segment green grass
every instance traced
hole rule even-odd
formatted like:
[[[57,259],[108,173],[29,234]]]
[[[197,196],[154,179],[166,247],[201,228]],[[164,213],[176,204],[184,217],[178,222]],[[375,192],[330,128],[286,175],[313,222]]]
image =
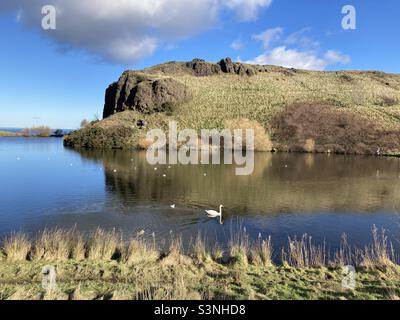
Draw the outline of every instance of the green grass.
[[[373,230],[373,243],[367,249],[350,252],[351,260],[357,267],[355,290],[345,290],[342,286],[343,276],[341,266],[345,264],[345,249],[335,255],[333,260],[321,260],[318,246],[305,236],[299,240],[291,240],[288,247],[285,251],[283,265],[274,265],[271,259],[273,255],[271,239],[259,239],[252,243],[244,232],[232,239],[228,249],[228,260],[222,260],[223,253],[220,248],[209,251],[199,237],[194,243],[192,250],[185,255],[182,251],[182,243],[180,239],[172,239],[169,249],[164,252],[154,244],[149,244],[139,236],[125,242],[115,231],[108,232],[100,229],[94,233],[78,238],[84,241],[84,256],[78,259],[73,255],[77,242],[77,232],[56,230],[39,234],[33,244],[22,234],[13,235],[5,241],[0,256],[0,299],[15,299],[19,300],[44,299],[48,300],[63,299],[91,300],[98,299],[162,299],[166,300],[187,299],[261,299],[397,299],[400,295],[400,266],[395,263],[384,231]],[[41,287],[42,268],[49,264],[55,266],[57,271],[57,288],[48,293]],[[28,247],[30,248],[18,257],[15,252]],[[55,239],[66,242],[60,246],[53,243]],[[31,254],[38,251],[37,245],[41,248],[42,255]],[[349,247],[345,241],[342,248]],[[64,257],[67,247],[68,259]]]

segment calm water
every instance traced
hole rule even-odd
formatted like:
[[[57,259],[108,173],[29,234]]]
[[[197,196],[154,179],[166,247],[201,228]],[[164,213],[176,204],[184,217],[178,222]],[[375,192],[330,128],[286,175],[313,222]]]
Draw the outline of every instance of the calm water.
[[[226,242],[239,226],[245,226],[248,233],[254,238],[271,235],[275,246],[286,245],[288,236],[311,234],[316,241],[326,241],[330,247],[335,248],[343,233],[347,233],[349,240],[356,245],[363,245],[370,242],[370,231],[373,225],[386,228],[395,241],[400,233],[400,216],[396,213],[400,206],[400,160],[395,158],[284,154],[256,154],[254,175],[246,177],[235,176],[235,167],[227,165],[177,166],[157,166],[157,170],[147,164],[144,153],[116,151],[87,151],[79,152],[63,148],[62,139],[0,138],[0,236],[15,231],[34,232],[49,227],[76,227],[86,231],[100,227],[121,229],[127,236],[144,229],[149,237],[153,231],[158,239],[170,238],[170,233],[179,234],[186,240],[201,234],[211,241]],[[224,225],[205,216],[204,209],[217,208],[222,202],[225,206]],[[170,204],[176,204],[176,209],[171,209]]]

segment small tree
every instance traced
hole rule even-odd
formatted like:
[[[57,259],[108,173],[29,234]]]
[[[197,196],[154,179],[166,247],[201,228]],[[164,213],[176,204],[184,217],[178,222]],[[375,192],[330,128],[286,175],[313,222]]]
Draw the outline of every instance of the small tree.
[[[90,123],[87,119],[83,119],[80,124],[80,127],[83,128],[84,128],[90,125]]]
[[[62,129],[59,129],[55,130],[53,135],[56,137],[60,137],[64,136],[64,133]]]

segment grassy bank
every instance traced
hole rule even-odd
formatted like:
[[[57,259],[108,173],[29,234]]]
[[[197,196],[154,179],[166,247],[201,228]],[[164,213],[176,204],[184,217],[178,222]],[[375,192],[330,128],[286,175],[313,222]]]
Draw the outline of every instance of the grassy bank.
[[[0,137],[17,137],[21,136],[20,134],[12,132],[4,131],[0,131]]]
[[[31,240],[21,233],[4,239],[0,258],[0,299],[274,299],[397,299],[400,295],[400,268],[396,262],[385,233],[373,229],[373,244],[363,249],[352,248],[343,238],[341,249],[333,254],[327,252],[325,246],[313,244],[311,237],[304,236],[300,239],[290,239],[287,247],[280,252],[273,252],[271,238],[252,240],[243,232],[233,237],[225,251],[217,246],[208,250],[200,238],[193,240],[189,252],[184,252],[180,238],[171,238],[167,250],[161,250],[153,241],[145,241],[140,235],[125,241],[119,233],[99,230],[87,236],[75,231],[45,231]],[[55,266],[57,271],[57,288],[47,292],[42,287],[42,267],[50,264]],[[343,266],[348,264],[356,266],[356,288],[350,291],[343,288]],[[282,255],[282,263],[277,265],[272,262],[275,255]]]

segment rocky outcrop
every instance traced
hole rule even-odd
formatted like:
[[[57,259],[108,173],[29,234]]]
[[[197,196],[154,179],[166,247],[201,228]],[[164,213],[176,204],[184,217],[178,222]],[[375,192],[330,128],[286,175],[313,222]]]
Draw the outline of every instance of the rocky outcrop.
[[[253,76],[257,73],[257,69],[253,66],[241,63],[235,63],[229,58],[228,58],[221,60],[218,64],[220,67],[222,72],[225,73],[231,74],[235,74],[243,76],[247,75],[248,76]]]
[[[128,110],[135,110],[145,114],[151,114],[157,112],[170,111],[174,105],[182,103],[190,99],[191,95],[187,87],[179,82],[171,78],[155,79],[150,76],[140,74],[132,71],[128,71],[123,73],[119,81],[110,85],[106,91],[103,118],[106,118],[116,113]]]
[[[218,64],[210,63],[200,59],[195,59],[191,61],[186,63],[186,67],[196,76],[210,76],[220,74],[222,73],[221,70],[220,66]]]
[[[221,74],[232,74],[244,76],[254,76],[257,72],[256,67],[250,65],[244,64],[238,62],[234,63],[230,58],[225,58],[227,59],[223,59],[217,63],[210,63],[200,59],[195,59],[191,61],[186,63],[186,66],[194,76],[209,76]]]

